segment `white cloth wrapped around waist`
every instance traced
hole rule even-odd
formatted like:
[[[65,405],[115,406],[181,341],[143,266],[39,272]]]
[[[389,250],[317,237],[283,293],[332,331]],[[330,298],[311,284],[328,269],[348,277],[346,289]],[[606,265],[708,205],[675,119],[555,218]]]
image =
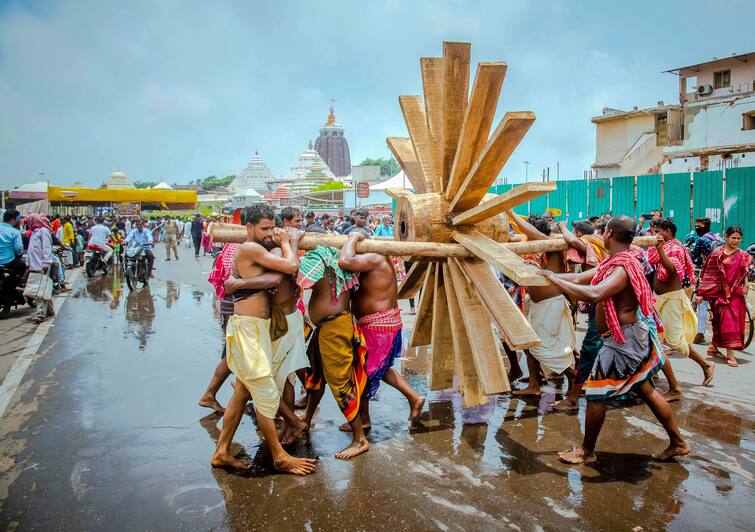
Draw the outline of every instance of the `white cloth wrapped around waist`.
[[[576,336],[574,323],[568,302],[562,294],[539,302],[532,301],[528,313],[528,319],[534,331],[541,339],[541,345],[529,349],[530,354],[540,363],[546,374],[550,373],[561,374],[568,368],[573,366],[574,358],[573,353],[576,343]]]

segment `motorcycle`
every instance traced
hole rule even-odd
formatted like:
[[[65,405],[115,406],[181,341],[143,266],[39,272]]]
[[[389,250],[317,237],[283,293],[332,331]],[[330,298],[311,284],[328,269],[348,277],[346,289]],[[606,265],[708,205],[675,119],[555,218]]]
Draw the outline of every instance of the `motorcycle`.
[[[88,245],[85,251],[84,256],[85,270],[89,278],[94,277],[97,271],[100,270],[106,275],[108,275],[110,263],[113,257],[107,262],[104,260],[105,252],[100,246]]]
[[[142,282],[142,287],[147,286],[150,274],[148,261],[146,253],[143,247],[138,244],[134,244],[125,248],[125,258],[124,267],[126,280],[129,290],[134,290],[138,282]]]
[[[23,275],[3,266],[0,266],[0,319],[4,319],[8,317],[10,313],[11,307],[17,307],[28,303],[32,306],[33,302],[27,300],[22,294],[24,285],[23,279]]]

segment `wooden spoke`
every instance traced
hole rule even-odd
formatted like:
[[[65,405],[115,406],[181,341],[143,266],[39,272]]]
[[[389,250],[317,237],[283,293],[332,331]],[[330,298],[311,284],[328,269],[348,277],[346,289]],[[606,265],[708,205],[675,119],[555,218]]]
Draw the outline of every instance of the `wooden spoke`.
[[[385,191],[389,196],[397,200],[402,197],[414,194],[412,192],[406,189],[400,188],[386,188]]]
[[[502,284],[492,271],[488,264],[479,259],[448,259],[459,265],[466,275],[472,282],[476,289],[478,294],[487,308],[491,318],[501,331],[509,347],[514,350],[526,349],[540,345],[540,339]]]
[[[426,181],[423,173],[422,168],[410,139],[405,137],[387,137],[387,144],[393,155],[404,172],[411,185],[415,192],[419,194],[429,192],[426,185]]]
[[[503,118],[480,154],[451,202],[451,210],[465,210],[477,205],[484,196],[519,143],[535,120],[535,115],[530,112],[510,112],[505,114]]]
[[[454,367],[454,355],[453,340],[451,330],[447,295],[440,263],[436,263],[436,269],[433,308],[432,315],[432,354],[429,387],[433,391],[444,390],[453,387]]]
[[[521,286],[546,286],[550,284],[546,279],[537,273],[538,267],[525,263],[517,254],[477,231],[466,233],[454,232],[453,238],[480,258],[484,260],[502,272]]]
[[[443,86],[444,64],[443,58],[420,58],[425,108],[430,139],[432,159],[432,179],[435,192],[441,191],[441,178],[443,154]]]
[[[434,185],[435,181],[432,145],[432,141],[427,120],[424,102],[422,96],[400,96],[399,101],[404,117],[413,147],[422,168],[423,174],[425,178],[426,187],[428,192],[435,190]]]
[[[463,407],[467,408],[484,404],[487,400],[483,393],[472,354],[472,349],[462,315],[462,310],[460,306],[448,264],[443,264],[444,277],[446,287],[450,322],[457,372],[461,393]]]
[[[496,108],[507,67],[506,63],[482,63],[478,64],[471,96],[465,114],[447,185],[445,189],[445,197],[450,200],[454,197],[466,176],[486,144],[495,114]]]
[[[414,262],[398,289],[397,299],[408,299],[414,297],[423,285],[426,276],[426,272],[430,263],[417,261],[419,262]]]
[[[409,344],[412,347],[422,346],[431,344],[432,338],[432,315],[434,295],[436,265],[432,262],[426,271],[421,296],[418,307],[414,326]]]
[[[480,222],[493,216],[555,190],[557,185],[556,182],[533,182],[518,186],[504,193],[482,203],[452,218],[452,225],[471,224]]]
[[[485,394],[495,394],[510,391],[510,387],[502,359],[499,340],[494,331],[486,309],[471,282],[462,271],[455,261],[448,261],[448,267],[459,306],[463,310],[462,317],[481,387]]]
[[[445,189],[448,183],[456,152],[460,133],[467,106],[470,65],[471,44],[467,43],[453,42],[444,42],[443,49],[443,58],[444,72],[443,76],[442,145],[441,178],[440,193]]]

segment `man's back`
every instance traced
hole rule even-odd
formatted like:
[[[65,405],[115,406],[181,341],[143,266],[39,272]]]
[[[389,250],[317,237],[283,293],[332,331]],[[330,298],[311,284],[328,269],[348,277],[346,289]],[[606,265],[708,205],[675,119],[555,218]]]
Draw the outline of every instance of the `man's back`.
[[[352,298],[352,309],[355,316],[360,317],[377,312],[397,307],[397,284],[394,270],[388,257],[381,257],[380,267],[367,272],[360,273],[360,284]]]
[[[97,224],[90,228],[89,233],[89,245],[97,246],[101,247],[107,245],[108,239],[111,234],[110,229],[101,224]]]

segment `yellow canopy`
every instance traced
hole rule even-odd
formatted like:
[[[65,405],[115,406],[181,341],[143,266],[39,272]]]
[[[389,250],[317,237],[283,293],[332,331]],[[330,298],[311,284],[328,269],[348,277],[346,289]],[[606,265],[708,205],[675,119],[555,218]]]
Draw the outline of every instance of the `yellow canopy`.
[[[48,186],[48,201],[53,202],[66,202],[89,203],[105,202],[110,203],[138,203],[165,204],[197,204],[197,192],[191,190],[135,189],[108,189],[73,187],[64,187]]]

